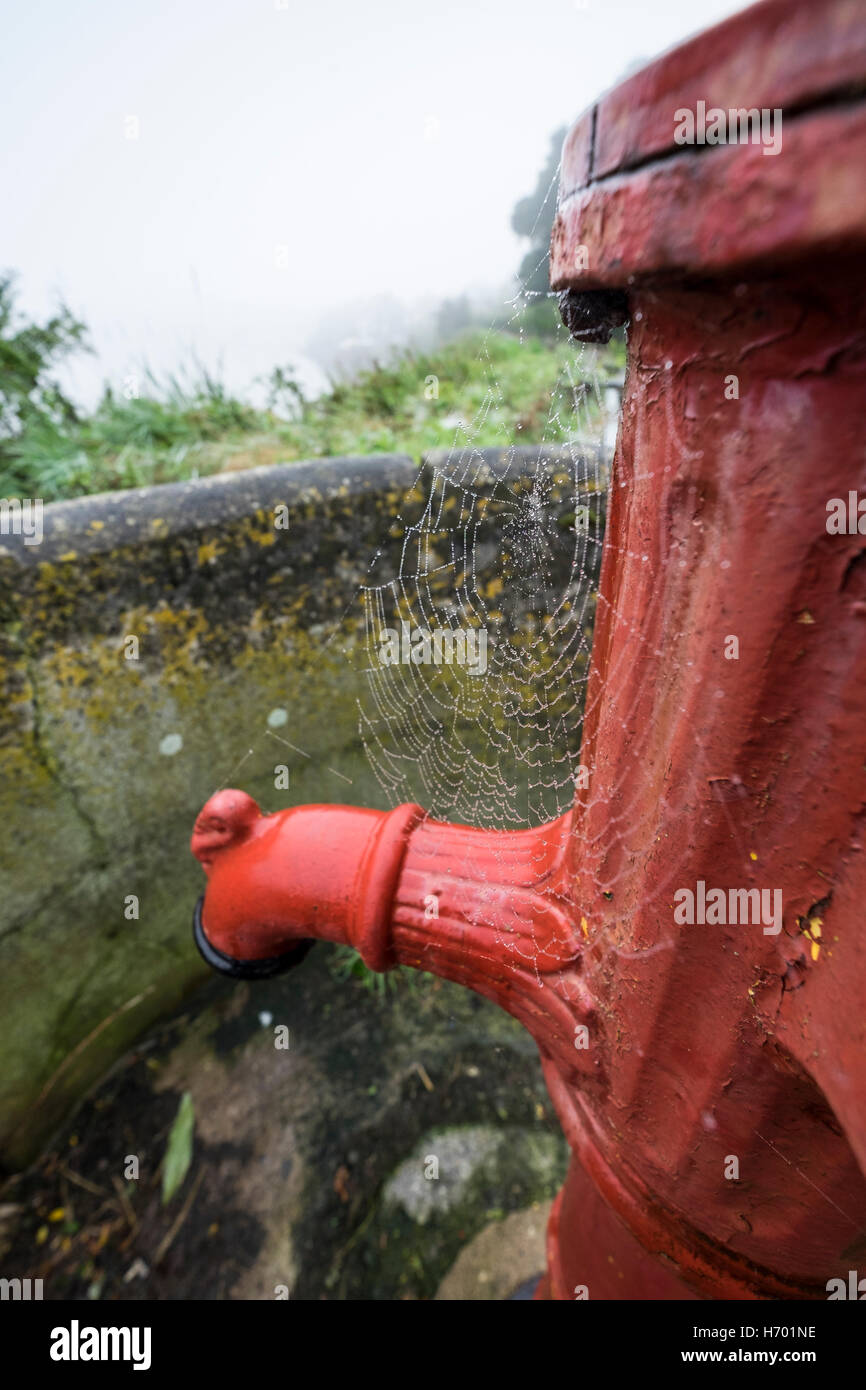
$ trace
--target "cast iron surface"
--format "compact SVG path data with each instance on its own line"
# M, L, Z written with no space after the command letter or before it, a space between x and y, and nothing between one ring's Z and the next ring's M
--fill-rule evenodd
M251 960L243 960L232 957L219 950L210 943L204 931L202 920L202 910L205 898L202 894L195 905L193 917L193 935L196 946L205 963L219 973L238 980L262 980L286 973L300 965L314 944L314 940L305 940L289 951L276 956Z

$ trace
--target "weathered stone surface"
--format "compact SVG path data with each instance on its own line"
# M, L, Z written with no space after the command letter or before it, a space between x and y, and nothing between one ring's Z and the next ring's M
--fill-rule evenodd
M44 542L31 548L8 536L0 553L3 683L0 705L0 812L5 828L0 856L0 1010L4 1025L0 1081L0 1158L11 1167L28 1158L72 1103L125 1046L206 974L190 942L190 912L201 890L200 871L186 851L192 822L204 799L235 775L270 809L304 800L353 798L375 804L378 790L359 752L356 705L358 679L343 649L353 641L361 610L354 601L369 558L385 541L396 504L405 506L419 468L406 457L380 457L263 470L45 507ZM289 766L290 789L274 792L274 765ZM124 660L124 638L138 637L139 661ZM274 527L274 507L289 508L289 529ZM139 920L124 917L128 896L139 897ZM279 708L289 716L269 732L268 715Z
M388 1204L400 1207L415 1222L423 1226L431 1216L443 1216L452 1212L464 1202L473 1178L498 1156L503 1137L496 1130L479 1126L426 1135L416 1150L389 1179L384 1189L384 1201ZM432 1161L436 1171L428 1174Z
M557 1136L535 1135L530 1131L476 1125L431 1132L423 1137L416 1149L389 1178L384 1188L383 1199L386 1207L398 1207L418 1225L457 1216L463 1220L477 1208L477 1189L495 1180L505 1191L517 1184L550 1188L560 1170L562 1151Z
M531 1283L546 1267L545 1241L552 1200L515 1212L484 1228L460 1253L452 1268L443 1280L436 1295L436 1301L489 1301L508 1299L520 1288L526 1295Z
M365 693L362 584L386 582L398 573L405 532L423 511L433 471L447 471L456 508L469 459L432 457L422 467L405 456L375 456L276 467L57 504L44 508L44 540L36 547L5 535L0 546L0 879L0 1165L13 1169L30 1159L80 1097L127 1047L207 976L191 944L190 913L203 884L187 847L194 816L217 786L239 781L268 811L315 800L384 805L358 733L358 702ZM520 572L512 573L501 478L510 469L509 504L536 474L540 453L552 482L552 564L567 574L574 501L572 449L474 452L489 474L488 526L475 551L480 585L506 577L502 606L527 602ZM276 765L289 768L289 789L275 790ZM288 530L274 526L276 508L288 507ZM138 638L139 660L126 660L128 637ZM138 919L126 916L131 896L138 898Z
M535 1045L524 1030L500 1010L460 987L402 970L390 976L386 995L344 972L340 951L319 944L295 973L270 981L237 985L214 977L184 1011L146 1036L81 1107L37 1165L8 1184L2 1203L15 1209L13 1247L4 1254L4 1275L43 1277L46 1299L228 1298L318 1300L433 1298L463 1248L493 1221L507 1237L502 1256L485 1256L493 1287L510 1293L513 1270L523 1277L506 1217L550 1198L564 1176L568 1152L542 1079ZM422 1222L387 1196L429 1151L439 1153L441 1177L428 1187L445 1189L453 1161L471 1157L469 1179ZM180 1096L189 1091L196 1118L192 1161L186 1180L167 1209L160 1206L160 1165ZM129 1154L139 1157L139 1180L124 1179ZM289 1027L288 1049L277 1049L275 1028ZM135 1229L116 1189L134 1215ZM164 1243L183 1212L176 1235Z

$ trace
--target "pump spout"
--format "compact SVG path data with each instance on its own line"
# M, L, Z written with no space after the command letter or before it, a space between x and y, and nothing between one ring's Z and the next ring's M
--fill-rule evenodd
M433 821L417 805L405 804L388 813L336 805L309 805L266 816L246 793L227 789L210 798L196 821L190 848L207 873L207 889L194 914L196 942L208 963L232 975L256 978L293 967L314 938L353 946L373 971L408 965L458 982L493 1000L525 1024L546 1056L555 1057L568 1076L595 1069L588 1050L575 1047L575 1035L594 1011L581 971L581 936L565 860L572 813L539 828L514 832L488 831Z

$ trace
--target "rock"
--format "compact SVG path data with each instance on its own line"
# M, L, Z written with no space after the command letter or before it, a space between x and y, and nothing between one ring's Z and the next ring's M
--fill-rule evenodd
M472 1126L461 1129L431 1133L422 1140L411 1157L402 1164L387 1182L384 1193L385 1203L398 1203L412 1219L423 1225L432 1213L445 1214L453 1210L465 1197L472 1177L497 1155L503 1141L503 1133L488 1127Z
M487 1225L461 1252L436 1293L436 1301L503 1300L512 1295L517 1288L541 1274L546 1266L545 1241L552 1200L509 1214L504 1220Z

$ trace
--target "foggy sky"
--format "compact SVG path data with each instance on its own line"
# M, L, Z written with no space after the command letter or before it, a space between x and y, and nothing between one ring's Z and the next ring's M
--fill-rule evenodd
M41 315L62 295L90 326L100 357L78 369L74 380L85 394L97 374L117 381L145 359L158 369L172 368L194 351L211 365L221 358L229 381L239 387L275 363L295 359L318 322L358 319L353 304L387 293L402 301L434 300L473 287L501 287L513 275L523 248L508 226L512 205L532 190L554 129L569 122L636 59L646 59L742 6L727 0L573 0L364 0L56 0L4 1L0 60L2 232L0 267L19 270L22 304Z

